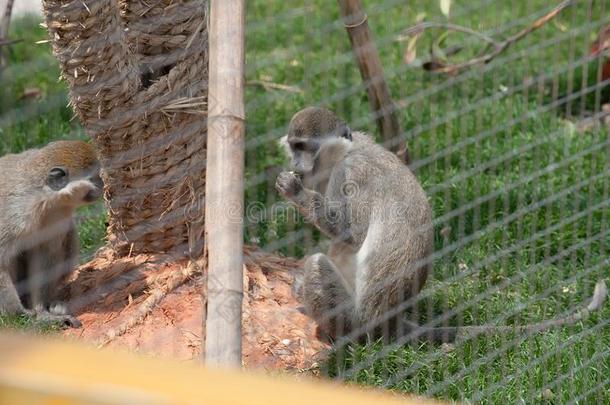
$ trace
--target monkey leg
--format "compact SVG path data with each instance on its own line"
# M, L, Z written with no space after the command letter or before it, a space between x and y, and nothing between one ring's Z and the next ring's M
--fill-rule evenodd
M62 327L80 327L81 323L74 317L63 313L62 307L57 306L48 311L40 307L33 309L25 309L22 304L16 289L10 276L6 271L0 269L0 315L18 315L23 314L32 317L35 321L58 324Z
M39 307L32 309L24 309L22 312L38 321L44 323L56 324L63 328L78 328L83 325L78 319L73 316L63 313L64 311L62 306L53 306L50 311Z
M8 272L0 268L0 314L5 315L10 315L23 313L25 310L20 300L18 293Z
M336 338L345 335L350 330L353 311L353 300L345 288L339 276L339 272L335 265L326 255L319 253L309 257L305 263L302 280L296 281L297 297L304 305L309 316L316 320L321 330L332 338Z

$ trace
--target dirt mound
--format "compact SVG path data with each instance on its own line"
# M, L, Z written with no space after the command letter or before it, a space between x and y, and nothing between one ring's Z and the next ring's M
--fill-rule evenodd
M98 344L158 356L189 360L201 356L203 330L202 319L204 278L200 271L194 270L185 263L172 263L162 256L144 255L127 258L117 258L109 251L100 253L96 259L80 268L71 284L72 292L90 300L81 299L74 304L81 308L76 312L84 327L65 331L66 335ZM246 254L244 280L243 327L244 364L248 367L271 369L311 369L329 347L316 337L317 324L299 311L299 304L291 294L292 273L301 268L295 259L284 258L248 248Z

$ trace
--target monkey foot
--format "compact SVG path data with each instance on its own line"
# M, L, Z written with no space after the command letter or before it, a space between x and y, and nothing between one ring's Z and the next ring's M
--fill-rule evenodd
M57 314L44 310L26 310L25 313L36 321L39 322L51 324L55 324L59 326L63 329L72 328L78 328L82 326L82 323L76 318L70 315L64 314Z

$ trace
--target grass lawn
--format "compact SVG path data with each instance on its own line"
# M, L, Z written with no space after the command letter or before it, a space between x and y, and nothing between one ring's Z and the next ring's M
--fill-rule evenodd
M364 1L394 98L401 107L400 117L414 161L413 167L428 194L435 214L437 260L424 292L426 307L435 315L454 309L448 322L509 324L536 321L561 314L589 297L597 280L609 277L610 249L608 178L610 174L610 136L606 128L577 130L575 121L599 107L607 92L595 88L598 61L585 59L590 43L601 26L609 21L609 5L603 2L582 1L484 67L450 78L403 65L404 42L395 41L399 32L414 23L421 12L429 19L443 20L437 1L382 1ZM433 345L353 345L323 366L329 375L355 382L450 399L487 403L609 403L610 306L580 325L531 336L480 337L450 349ZM268 207L278 200L272 185L283 159L273 140L282 135L292 114L306 105L321 104L336 110L357 128L377 134L348 41L334 2L256 0L248 2L247 80L269 81L299 87L303 92L268 90L254 84L247 86L247 203L262 202ZM66 91L48 45L33 44L46 36L33 18L14 21L12 37L25 39L14 47L10 66L0 75L0 153L18 151L59 138L86 137L66 105ZM453 2L451 21L482 31L497 32L500 36L514 33L553 6L543 0L508 2L479 0L475 3ZM295 256L318 250L319 235L308 228L280 217L246 224L247 239ZM81 235L85 257L103 242L105 217L100 206L82 212ZM25 88L40 88L40 99L19 99ZM448 45L471 41L470 37L454 34L447 38ZM430 37L420 40L420 57L430 47ZM434 318L425 312L421 321ZM290 243L285 239L297 235Z

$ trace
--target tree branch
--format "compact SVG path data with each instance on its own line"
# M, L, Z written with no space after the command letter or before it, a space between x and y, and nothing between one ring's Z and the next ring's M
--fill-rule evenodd
M432 56L431 60L423 65L425 69L434 72L452 74L476 65L486 64L505 51L512 45L526 36L535 31L550 21L567 8L575 4L577 0L565 0L554 8L549 12L536 20L528 26L515 34L503 40L497 40L492 37L469 28L450 23L430 22L422 22L404 31L398 40L405 40L405 38L419 35L424 31L431 28L442 28L450 31L461 32L478 38L488 43L492 50L460 63L448 63Z

